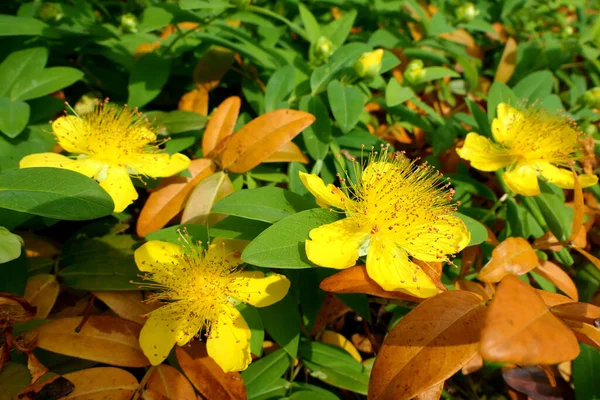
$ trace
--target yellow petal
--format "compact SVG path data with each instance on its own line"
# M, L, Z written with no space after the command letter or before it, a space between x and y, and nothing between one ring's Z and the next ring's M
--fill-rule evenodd
M342 209L346 209L346 204L350 201L344 193L338 188L331 184L326 186L321 178L313 174L308 174L301 171L299 173L300 178L304 185L313 195L316 199L318 205L322 207L333 206Z
M529 165L525 164L518 164L517 166L507 171L503 175L504 183L514 192L526 196L535 196L540 194L539 184L537 178L537 173L536 169Z
M233 290L230 295L244 302L252 305L256 307L264 307L269 306L279 301L285 297L288 292L290 286L290 282L285 276L274 273L265 277L263 272L257 271L248 271L240 273L236 276L234 281L229 287Z
M446 261L449 254L456 254L468 245L471 235L463 221L454 216L447 215L440 218L435 224L404 230L393 231L389 236L399 247L408 252L411 256L423 261Z
M360 178L361 184L364 188L368 188L367 192L375 194L376 193L384 191L383 189L396 179L394 179L394 171L397 167L392 163L380 161L369 163L362 173Z
M158 272L164 269L164 265L170 265L179 264L179 260L181 260L184 252L180 246L166 242L154 240L147 242L134 251L134 258L139 270L143 272Z
M241 253L249 242L244 240L227 239L215 238L209 246L205 258L206 262L225 263L229 265L226 269L232 268L238 265L242 264Z
M155 154L140 154L135 156L131 156L129 160L126 161L128 167L138 174L153 177L167 177L175 175L189 167L190 159L184 155L179 153L171 155L163 153L157 153Z
M67 169L80 173L89 177L94 177L103 166L103 163L95 159L91 158L71 159L56 153L40 153L29 155L20 160L19 168L40 167L50 167Z
M204 321L194 317L195 308L192 302L177 301L163 306L151 312L140 333L139 342L144 353L153 365L157 365L163 362L176 343L183 345L189 342L193 337L202 327Z
M130 177L127 171L124 167L108 167L105 179L100 181L100 185L112 198L115 205L114 212L121 212L139 196L133 185Z
M434 296L439 292L430 277L423 272L420 267L408 260L408 256L406 252L398 248L396 244L384 238L374 236L371 240L368 251L366 267L368 275L372 279L385 290L390 291L399 291L416 297L423 298Z
M505 146L510 147L513 139L510 134L510 128L513 123L524 116L521 112L505 103L500 103L497 108L497 117L492 122L492 133L495 141Z
M574 189L574 179L572 171L567 169L559 168L549 163L543 162L537 163L537 167L542 176L546 178L551 183L565 189ZM588 174L582 174L578 176L581 187L584 188L592 186L598 182L598 178L596 175Z
M487 138L472 132L467 135L462 148L456 150L460 157L470 161L473 167L482 171L495 171L506 166L511 164L514 160L508 151L493 143Z
M310 231L309 235L311 240L306 241L305 249L309 260L318 265L324 267L340 269L347 268L354 265L359 256L359 248L364 241L368 238L369 232L364 228L359 226L348 217L339 221L316 228Z
M223 307L216 320L211 327L209 337L207 341L207 351L209 356L226 372L245 370L251 361L250 342L249 342L251 334L250 329L238 310L232 307Z
M88 129L86 123L79 117L70 115L61 117L54 121L52 125L53 132L56 136L61 147L69 152L76 153L86 153L88 146Z

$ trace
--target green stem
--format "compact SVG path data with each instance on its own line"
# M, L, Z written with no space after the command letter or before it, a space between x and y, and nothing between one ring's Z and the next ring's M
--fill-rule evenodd
M256 6L250 5L245 8L249 11L257 13L258 14L262 14L278 20L286 24L289 28L300 36L306 41L310 42L309 38L305 31L297 25L287 19L276 13L272 11L265 8L258 7Z

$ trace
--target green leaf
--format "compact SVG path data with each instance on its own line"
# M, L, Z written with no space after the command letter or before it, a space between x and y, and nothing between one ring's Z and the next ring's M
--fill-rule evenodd
M555 194L542 192L540 195L534 197L535 202L539 208L549 229L559 241L565 241L570 235L572 230L571 225L573 217L573 209L565 205L563 200Z
M338 48L343 45L349 35L351 30L354 25L354 22L357 16L357 10L353 9L344 14L342 17L335 20L331 22L327 25L322 28L322 35L330 39L334 46L334 48Z
M36 47L17 51L9 54L0 65L0 96L7 96L10 92L10 90L19 77L25 73L39 73L44 67L48 58L48 52L47 48L41 47Z
M497 81L491 85L488 97L487 109L488 115L488 119L490 123L496 116L496 111L498 104L502 103L506 103L510 104L514 106L518 100L517 96L513 92L507 85L501 82Z
M257 397L265 387L268 387L278 380L289 367L291 363L291 359L284 349L280 349L252 363L246 370L241 372L242 377L246 386L246 390L248 399Z
M284 399L288 391L291 387L291 383L285 379L279 378L268 386L261 388L257 391L254 392L252 397L248 397L248 400L267 400Z
M65 285L76 289L87 290L134 290L138 288L130 281L141 281L138 277L139 272L133 257L134 248L138 243L129 235L109 235L104 237L78 240L73 241L62 253L60 259L60 264L63 268L58 275Z
M12 15L0 14L0 36L38 36L43 34L45 30L51 29L47 24L35 18L14 16Z
M140 22L137 27L139 32L150 32L164 27L171 23L173 19L174 15L165 8L161 7L150 6L146 8L142 14Z
M21 75L14 85L10 93L11 99L28 100L41 97L52 93L69 86L83 78L84 73L74 68L66 67L52 67L37 71L30 71Z
M443 67L439 67L436 66L432 67L428 67L423 70L423 76L419 80L419 82L427 82L447 77L456 78L460 77L460 74L453 70Z
M167 82L170 72L170 60L155 53L149 53L140 57L135 63L131 72L129 84L128 88L129 94L127 102L129 106L140 108L147 104L155 98L161 92L163 87Z
M276 187L263 187L255 189L248 189L234 192L229 195L218 202L213 206L212 212L241 217L266 222L273 223L278 221L297 212L313 208L316 206L314 202L306 198L289 191Z
M295 81L296 69L291 65L287 65L284 67L279 69L272 75L267 84L265 92L265 108L266 112L272 111L281 108L285 108L287 104L281 104L291 93L295 85Z
M575 387L575 396L576 400L596 400L600 399L600 395L598 391L597 379L600 373L600 353L596 348L584 343L580 343L581 351L579 355L573 362L573 379Z
M393 107L397 105L401 104L415 96L415 94L412 89L408 87L403 87L393 76L389 82L386 88L385 95L386 102L388 107Z
M12 100L6 97L0 97L0 130L10 138L14 138L20 134L25 128L29 120L30 114L30 105L20 100Z
M299 11L301 19L307 34L311 43L315 43L321 35L321 29L319 24L316 19L312 13L304 4L298 3Z
M0 173L0 208L8 209L46 217L67 220L85 220L97 218L111 214L114 208L114 204L110 196L93 180L77 172L56 168L43 167L8 170Z
M321 96L305 96L300 99L300 110L313 114L316 118L315 122L303 130L302 135L304 143L310 156L316 160L323 160L327 156L329 149L329 143L331 139L332 124L329 115L329 111L320 97Z
M301 323L301 319L297 304L291 292L287 292L289 293L280 301L268 307L257 308L265 329L277 344L283 348L292 359L295 359L297 354L300 335Z
M153 121L153 125L157 126L161 134L168 135L178 134L180 133L200 130L204 128L207 122L207 117L195 112L192 112L180 110L174 110L176 111L166 112L154 111L145 113L145 116L151 121Z
M19 236L12 233L7 229L1 226L0 227L0 264L8 262L18 258L21 254L21 249L23 245L23 240Z
M337 213L333 213L326 209L310 209L292 215L277 222L263 232L247 246L242 254L242 261L262 267L292 269L310 268L316 266L306 258L305 248L305 242L309 237L309 232L314 228L337 221L341 217Z
M355 87L349 86L343 86L339 81L335 80L330 82L327 88L327 93L330 106L335 119L343 133L347 133L355 127L359 120L364 106L364 98L361 90Z
M146 241L153 240L164 241L170 243L180 245L180 241L181 235L189 235L192 241L196 242L200 241L204 243L209 243L209 238L207 229L205 226L196 224L183 224L161 229L145 236Z
M299 382L294 382L292 385L294 393L290 397L291 400L341 400L338 396L323 388L311 384Z
M467 246L471 246L479 244L485 241L488 236L487 231L484 225L477 221L463 214L458 213L454 213L454 215L462 220L471 234L471 240Z
M270 226L269 224L264 222L235 216L229 216L224 219L211 226L209 233L211 237L215 237L229 239L252 240L263 231Z
M0 396L1 400L8 400L18 398L17 395L26 387L30 384L31 378L28 368L24 365L13 362L8 362L0 372L0 386L3 392Z
M530 104L537 100L540 100L551 94L554 82L554 75L549 70L544 70L531 73L517 83L512 90L516 96L522 99L527 99Z
M41 153L51 151L56 143L53 135L48 131L51 129L49 125L30 125L15 139L8 138L0 134L0 171L14 168L18 168L20 160L27 155L35 153Z
M3 279L0 279L0 292L6 292L21 296L25 295L24 294L28 273L28 263L25 252L22 250L19 257L4 263L0 263L0 275Z
M491 130L490 121L486 115L486 114L476 103L469 99L465 99L465 101L474 118L477 123L479 129L479 133L489 138L492 138L492 134Z
M264 329L260 315L255 307L240 302L236 307L246 322L251 332L250 343L251 352L259 357L262 355L264 336Z
M364 43L355 42L347 44L337 50L331 57L327 63L315 69L311 75L310 84L313 96L325 90L329 82L342 72L344 68L351 67L354 63L363 53L371 50L371 47Z

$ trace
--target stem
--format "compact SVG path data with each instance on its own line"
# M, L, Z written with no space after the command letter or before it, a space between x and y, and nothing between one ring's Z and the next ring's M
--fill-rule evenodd
M276 13L270 10L263 8L251 5L245 7L248 11L257 13L258 14L262 14L271 17L280 21L286 24L289 28L300 36L306 41L310 42L309 38L305 31L297 25L287 19Z
M310 173L315 175L319 175L321 171L324 164L324 161L322 160L316 160L316 161Z
M132 398L132 400L137 400L141 394L147 383L147 382L156 368L156 366L151 366L146 372L139 385L137 390Z

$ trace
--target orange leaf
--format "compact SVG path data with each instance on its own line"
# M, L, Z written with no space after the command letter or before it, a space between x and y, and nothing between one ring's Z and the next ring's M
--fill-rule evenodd
M476 294L482 298L480 299L487 301L493 296L484 288L484 286L479 283L473 281L465 280L460 280L455 283L457 288L461 290L465 290Z
M417 265L421 267L421 268L432 280L438 289L442 291L446 291L447 289L443 283L441 283L442 271L443 263L441 262L423 261L413 258L413 262Z
M477 245L475 246L469 246L462 250L461 255L461 268L460 277L463 277L468 274L468 273L477 260L478 262L478 266L481 267L481 246Z
M211 214L211 210L214 204L234 191L233 186L227 174L221 171L219 171L200 182L194 189L190 195L183 212L181 222L211 226L225 217L223 214Z
M99 367L81 370L63 375L63 377L72 383L76 387L71 393L60 399L95 400L102 400L106 399L117 400L130 400L138 387L138 382L132 374L120 368L106 367Z
M211 160L205 159L198 159L191 162L188 169L192 177L188 178L177 176L165 178L160 182L156 189L152 192L144 205L139 217L136 229L138 235L142 237L163 227L182 210L189 194L198 183L214 172L215 166Z
M161 305L158 303L143 303L142 293L139 291L95 291L91 293L103 302L116 314L120 317L137 323L143 325L147 319L142 316L154 310Z
M570 303L576 302L569 297L556 293L549 292L542 290L536 289L536 293L542 298L547 307L552 307L556 305Z
M459 370L476 354L479 346L479 333L483 324L486 308L479 297L466 291L447 291L425 300L398 322L392 329L385 340L374 364L369 385L369 400L398 399L409 399L429 388L446 380Z
M300 111L288 109L279 109L263 115L249 122L231 137L223 152L222 163L223 167L238 173L246 172L258 165L292 139L308 126L314 122L315 118L312 114Z
M134 55L135 57L139 57L142 55L153 52L156 49L160 48L161 44L160 42L156 41L157 42L149 43L141 43L135 50Z
M574 216L572 226L572 233L568 240L573 241L578 235L581 229L583 229L584 220L585 212L585 207L582 188L579 181L578 176L574 168L571 165L572 172L574 176Z
M342 335L334 331L328 330L323 331L318 340L323 343L338 347L344 350L350 354L353 358L359 362L362 362L362 358L360 354L352 342Z
M468 375L473 373L479 370L484 367L483 366L484 364L483 359L479 353L477 353L472 359L468 361L468 363L464 365L461 371L463 375Z
M533 288L512 275L508 275L500 282L495 296L490 305L485 326L481 333L481 345L480 352L484 359L491 361L506 362L511 362L523 365L540 364L555 364L576 358L579 353L579 346L574 335L563 322L551 313L542 299Z
M224 100L215 111L210 118L206 126L202 139L202 152L206 158L224 138L229 136L232 134L238 117L241 104L241 99L236 96L231 96Z
M194 112L206 116L208 113L208 105L209 99L208 92L205 87L200 87L184 94L181 98L178 104L178 109L185 111Z
M517 51L517 42L511 37L509 37L506 43L505 48L499 63L494 79L494 81L497 81L505 83L509 81L512 76L514 72L516 67Z
M578 293L576 285L565 271L557 265L549 261L540 260L540 265L538 265L534 271L551 282L562 291L574 300L578 301Z
M177 369L169 365L161 364L156 367L147 382L146 389L158 394L169 400L196 400L196 395L194 389L185 376L180 373Z
M341 317L352 310L346 305L336 296L331 293L327 293L320 308L310 335L313 335L321 330L329 323Z
M365 265L359 265L342 270L335 274L324 279L320 284L321 289L328 292L339 293L362 293L384 298L398 299L415 302L421 302L423 299L415 297L399 292L389 292L384 290L374 281L368 276Z
M29 303L37 308L35 318L39 318L43 319L48 316L57 299L60 289L59 284L54 275L48 274L41 274L30 277L27 281L24 297Z
M310 161L308 159L296 144L290 141L286 143L278 150L274 153L267 157L263 162L297 162L306 164Z
M498 245L492 252L492 257L488 263L483 267L478 276L478 279L485 282L498 282L504 277L509 274L520 275L524 274L535 268L538 263L538 259L537 255L531 246L525 239L517 237L509 237Z
M599 269L600 269L600 259L597 258L583 249L577 246L573 246L572 248L574 249L584 256L595 266Z
M78 317L56 319L42 325L34 330L38 336L37 347L57 353L65 355L117 366L130 367L144 367L151 364L141 350L138 341L141 326L135 323L121 318L111 316L91 315L78 334L75 330L84 318Z
M569 320L564 320L565 324L571 329L579 341L583 342L592 346L600 350L600 329L592 325L577 321Z
M9 327L18 322L25 322L30 320L36 315L36 308L33 306L24 298L10 293L0 292L0 329L4 329ZM2 366L2 359L0 356L0 366Z
M441 382L433 386L418 394L415 398L415 400L436 400L440 399L443 391L444 386L444 382Z
M182 369L188 378L201 395L205 398L213 400L246 400L246 389L243 380L238 372L231 372L225 373L217 363L208 356L205 343L198 341L192 341L190 345L185 347L176 347L176 353L177 359Z
M596 326L600 326L600 308L592 304L580 302L569 303L557 305L550 308L551 313L564 320L570 320L582 322Z
M235 55L231 50L217 46L205 53L200 59L193 72L193 78L197 87L204 87L208 92L217 87L222 78L229 69L234 59Z

